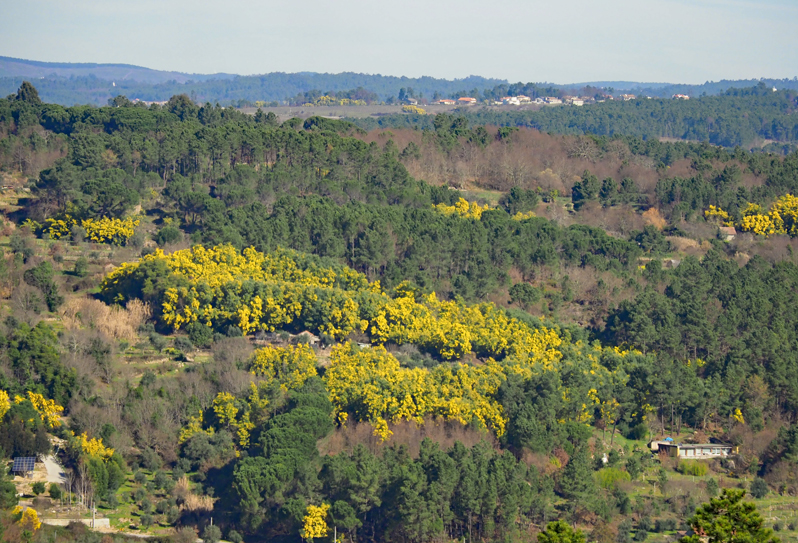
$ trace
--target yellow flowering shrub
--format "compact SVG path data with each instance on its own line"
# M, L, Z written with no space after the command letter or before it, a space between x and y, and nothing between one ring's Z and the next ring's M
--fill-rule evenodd
M426 111L424 109L414 105L406 105L402 107L402 112L411 114L426 115Z
M26 228L33 232L38 233L43 229L42 224L30 218L26 218L21 225L21 228Z
M101 438L91 438L90 440L85 432L76 437L81 450L86 455L104 460L106 460L113 456L114 449L109 448L104 445Z
M107 243L121 246L126 244L135 233L135 228L141 223L138 218L130 217L122 219L103 217L98 219L88 218L80 221L67 212L59 218L47 218L41 232L46 233L50 239L57 240L70 235L72 227L79 224L85 229L87 238L91 241L97 243Z
M267 384L277 383L283 391L301 387L307 379L317 375L316 366L316 357L312 349L308 345L301 344L284 348L269 346L256 350L253 359L250 370L253 374L263 377Z
M55 428L61 425L60 416L64 409L62 406L56 404L54 400L47 400L43 395L27 391L27 398L17 395L14 400L14 403L18 404L23 402L29 400L45 424L50 428ZM8 394L3 392L7 398ZM3 396L0 396L1 401Z
M11 405L10 399L8 394L6 391L0 390L0 418L1 420L10 409Z
M48 233L48 237L53 240L57 240L70 235L72 226L78 222L67 213L64 217L59 219L55 218L49 218L45 220L45 224L43 228L43 231Z
M357 420L369 421L374 425L376 434L386 440L392 434L387 423L409 420L421 423L426 416L440 416L458 420L465 425L477 419L485 428L493 428L500 436L504 431L506 420L500 405L490 397L497 391L502 381L501 371L493 361L484 368L460 364L455 368L442 365L430 370L419 368L403 368L395 357L379 346L361 351L349 343L333 347L330 365L324 375L324 381L337 414L347 413L346 417L338 417L343 421L351 415Z
M514 216L513 214L512 219L520 222L521 221L527 220L535 217L536 216L534 212L532 211L529 211L525 212L517 212Z
M316 538L322 538L327 536L329 529L326 520L330 506L329 504L324 503L320 506L308 505L306 513L303 519L303 526L300 534L302 538L311 541Z
M767 236L778 233L776 224L774 224L771 216L767 214L756 214L752 215L748 215L743 217L740 224L740 229L745 232L751 232L760 235Z
M240 409L236 398L232 394L225 392L220 392L213 401L213 410L219 424L234 432L238 439L238 444L245 448L249 445L250 435L255 426L250 417L248 406L245 405L243 409ZM237 415L241 412L240 416Z
M742 231L767 236L776 234L787 235L793 237L798 236L798 198L790 194L786 194L773 203L767 213L759 204L749 203L742 213L742 218L737 226ZM709 210L705 211L705 216L720 216L721 211L728 218L728 214L711 205ZM724 224L731 227L733 222L729 221Z
M150 263L167 268L175 279L161 297L163 320L176 329L194 321L217 327L234 323L244 331L306 328L343 338L356 328L368 334L372 347L360 349L348 343L333 347L323 378L338 421L369 421L384 440L391 435L390 424L405 420L420 422L431 416L477 424L501 436L508 421L496 397L500 385L512 375L525 380L549 371L564 377L559 392L568 404L556 418L587 422L593 416L611 420L617 407L610 391L624 375L608 369L622 366L620 358L642 355L638 352L571 341L555 327L521 322L490 302L470 306L459 301L441 300L435 294L421 295L409 284L400 285L389 293L349 268L321 265L319 260L292 251L278 250L268 254L225 246L209 248L198 246L166 256L160 251L113 271L103 282L103 291L111 298L128 291L139 266ZM307 345L283 348L269 346L255 351L250 367L254 381L246 398L224 393L217 396L210 410L190 418L180 434L181 443L198 433L226 428L236 433L238 446L248 447L251 430L268 417L267 391L276 385L285 392L299 387L316 374L316 356ZM404 367L384 348L385 344L412 344L444 361L433 369ZM464 364L467 355L479 357L479 361Z
M728 213L720 208L713 205L710 205L708 209L704 213L705 218L708 220L715 220L719 222L725 226L732 226L734 225Z
M215 432L212 427L208 430L203 430L203 425L204 419L202 411L200 410L198 415L190 417L186 426L181 429L179 433L178 442L180 445L198 433L205 432L211 435Z
M125 245L135 232L135 228L140 224L140 220L130 217L123 219L114 219L103 217L99 219L86 219L81 222L82 227L86 230L86 234L88 239L96 243L108 243L116 245Z
M204 416L201 411L196 415L189 418L186 425L181 430L179 436L179 443L183 443L198 433L206 433L213 436L217 429L229 429L237 438L237 445L246 449L250 444L251 432L257 425L265 420L269 414L267 410L268 399L261 396L261 389L268 384L264 381L257 385L251 381L249 395L245 398L238 398L227 392L218 393L210 407L213 412L212 423L208 428L204 428Z
M226 392L220 392L213 401L213 410L219 423L224 426L231 427L235 425L236 420L236 416L239 410L235 405L236 401L235 396Z
M118 293L143 264L163 262L175 277L188 280L191 286L167 288L162 296L161 317L164 323L177 330L195 321L218 327L228 324L236 325L246 334L257 330L274 331L297 321L304 322L310 327L338 338L344 337L360 326L357 303L353 299L353 292L370 290L366 277L346 267L320 267L316 262L293 251L279 250L267 255L249 248L241 252L231 246L208 248L197 246L167 255L159 250L135 263L125 264L106 277L101 286L104 293Z
M367 105L367 102L363 100L344 98L338 98L334 96L324 95L311 102L302 103L303 107L328 106L360 106Z
M41 522L38 517L37 511L30 506L23 510L22 506L16 505L11 514L15 516L20 515L16 523L23 529L33 533L41 527Z
M449 206L443 203L435 205L433 205L433 209L445 215L456 215L465 218L480 220L483 212L491 208L489 205L481 206L475 202L470 203L462 197L452 206Z
M770 214L778 232L786 234L794 238L798 233L798 198L791 194L787 194L776 201L771 207Z
M30 401L41 417L44 423L50 428L55 428L61 425L60 417L64 410L62 406L56 404L54 400L49 400L40 394L34 393L29 391L27 394Z

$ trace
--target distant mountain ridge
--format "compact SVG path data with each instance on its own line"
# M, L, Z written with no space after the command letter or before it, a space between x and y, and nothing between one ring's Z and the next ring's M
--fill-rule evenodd
M507 80L474 76L450 80L426 76L417 78L347 72L335 74L308 72L286 73L279 72L244 76L224 73L210 74L191 74L173 71L163 71L127 64L65 63L34 61L0 56L0 97L15 92L23 80L31 80L45 101L67 105L85 104L105 105L110 98L122 94L129 98L150 101L164 101L176 94L188 94L194 101L236 105L258 101L280 101L312 90L339 92L361 87L376 94L383 100L397 96L401 88L412 88L416 96L433 97L436 93L443 97L494 88L509 84ZM575 92L586 86L608 88L653 97L669 97L676 93L694 96L720 94L731 88L751 87L761 82L779 89L798 89L798 78L780 79L725 80L697 85L630 81L603 81L567 84L541 84L550 88L571 89Z
M153 84L175 81L179 83L185 83L189 81L205 81L213 79L230 79L237 76L233 74L218 73L214 74L191 74L173 71L162 71L134 65L124 64L70 63L44 62L0 56L0 78L16 77L45 78L55 75L60 77L91 76L110 81L123 81L127 80Z
M416 78L347 72L336 74L308 72L289 73L275 72L259 75L212 74L208 75L160 71L126 64L54 63L22 60L8 57L0 57L0 95L7 95L16 91L23 80L32 80L43 100L64 105L88 104L103 105L112 97L122 94L129 98L147 101L164 101L176 94L186 94L198 102L220 103L226 105L259 101L281 101L295 95L314 90L339 92L361 87L375 93L382 99L397 96L401 88L412 88L416 95L423 95L431 98L436 92L444 96L457 92L488 88L507 83L505 80L475 76L452 80L440 79L427 76Z

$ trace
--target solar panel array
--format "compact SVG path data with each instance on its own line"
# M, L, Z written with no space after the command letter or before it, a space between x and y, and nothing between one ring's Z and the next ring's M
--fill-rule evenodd
M13 464L12 471L15 472L28 472L33 471L36 459L35 457L16 457Z

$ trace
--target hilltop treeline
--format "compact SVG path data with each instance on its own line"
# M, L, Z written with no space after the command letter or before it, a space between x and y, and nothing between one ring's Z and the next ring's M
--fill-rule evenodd
M793 142L798 140L798 125L793 114L796 110L796 90L774 92L763 83L756 87L745 89L731 89L719 96L707 96L687 101L666 99L646 99L642 97L632 101L609 101L584 107L544 107L538 110L506 111L483 109L469 109L461 113L473 124L490 124L502 126L528 126L545 132L564 134L591 134L601 136L623 135L651 139L666 137L703 141L726 147L749 146L757 140L773 140L777 142ZM378 118L348 119L366 129L400 127L432 128L432 119L426 116L412 115L392 115Z
M185 94L200 102L220 103L224 105L253 104L257 101L280 101L317 89L336 92L362 88L384 100L398 95L401 88L412 87L418 93L431 98L436 92L446 96L464 88L483 88L504 83L500 80L473 76L461 79L447 80L430 77L412 78L351 73L331 74L309 73L275 73L180 83L174 81L154 84L128 80L109 81L92 76L48 77L37 80L37 87L46 101L66 105L89 104L100 106L118 94L147 101L163 101L174 95ZM0 77L0 95L4 96L15 92L26 78L23 77Z

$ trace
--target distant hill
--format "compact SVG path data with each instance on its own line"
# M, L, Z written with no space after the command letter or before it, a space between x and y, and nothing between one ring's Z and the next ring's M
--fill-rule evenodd
M122 94L129 98L150 101L164 101L176 94L187 94L197 102L219 103L223 105L242 105L260 100L270 102L283 100L312 90L339 92L361 87L377 94L381 100L397 96L401 88L412 88L416 96L432 97L437 93L443 96L506 84L505 80L474 76L451 80L426 77L414 78L354 73L350 72L335 74L305 72L299 73L286 73L276 72L262 75L238 76L226 74L204 75L163 72L128 65L39 63L5 58L0 64L0 96L15 92L23 80L31 80L38 90L43 100L64 105L86 104L105 105L109 98Z
M339 92L361 87L376 94L382 100L397 96L401 88L412 88L416 96L432 98L436 93L443 97L481 94L485 96L502 95L513 88L522 90L532 84L508 84L507 80L471 76L452 80L427 77L413 78L348 72L335 74L307 72L291 73L276 72L260 75L243 76L223 73L211 74L192 74L170 71L162 71L126 64L64 63L41 62L0 56L0 97L15 92L23 80L30 80L37 88L43 100L64 105L86 104L105 105L109 98L122 94L129 98L150 101L164 101L176 94L187 94L197 102L219 103L223 105L249 105L257 101L280 101L313 90ZM707 82L700 85L621 81L606 81L566 84L536 84L539 89L554 93L559 89L578 90L585 87L597 87L655 97L669 97L676 93L694 96L720 94L731 88L748 88L761 82L778 89L798 89L798 78Z
M769 78L737 80L723 80L716 82L710 81L700 84L653 83L622 81L606 81L572 84L565 87L590 87L611 88L617 91L623 91L653 97L669 97L675 94L683 94L695 97L703 95L717 95L723 93L732 88L744 88L755 87L761 82L770 87L780 90L798 90L798 78L789 79L775 79Z
M590 82L575 83L566 85L570 87L587 87L612 88L619 90L630 90L638 88L660 88L671 85L672 83L635 82L632 81L594 81Z
M591 96L599 89L616 97L622 93L629 93L644 97L659 98L670 98L677 93L696 98L704 95L713 96L725 93L731 89L742 89L751 88L763 84L769 89L786 90L798 90L798 77L781 79L766 78L758 79L709 81L701 84L662 83L623 81L597 81L566 84L544 83L517 83L510 85L500 85L492 89L484 89L483 97L495 99L508 94L513 95L523 94L531 97L563 94Z
M66 63L43 62L0 56L0 78L19 77L33 78L37 79L58 76L67 78L75 76L93 76L97 78L114 82L125 81L136 81L142 83L156 84L171 81L182 83L190 81L204 81L212 79L229 79L237 76L230 74L219 73L207 75L155 70L139 66L124 64Z

